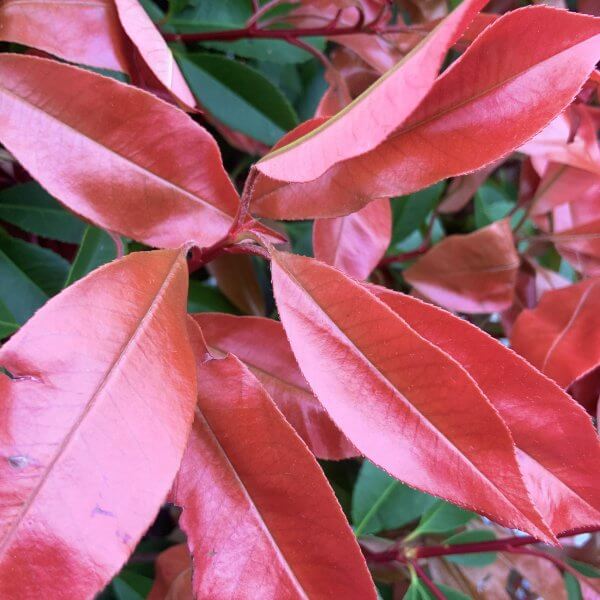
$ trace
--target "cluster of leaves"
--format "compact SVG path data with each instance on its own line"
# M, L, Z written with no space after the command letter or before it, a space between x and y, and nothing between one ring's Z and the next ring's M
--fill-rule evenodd
M600 74L600 21L593 1L558 8L507 1L343 0L249 1L3 0L0 4L0 332L0 598L101 598L113 600L219 598L599 598L600 444L594 425L600 391Z

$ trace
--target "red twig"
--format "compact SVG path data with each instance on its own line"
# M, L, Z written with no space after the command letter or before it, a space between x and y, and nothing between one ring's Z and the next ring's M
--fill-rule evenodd
M418 576L429 590L433 596L435 598L439 600L446 600L446 598L441 591L420 566L417 562L411 562L410 564Z
M318 27L276 29L263 29L256 27L254 22L245 28L217 31L190 33L178 33L162 32L163 37L168 41L187 42L218 41L234 41L242 39L280 39L288 41L292 38L311 37L335 37L358 34L375 35L381 35L393 33L421 33L425 36L428 32L424 30L418 30L402 25L391 25L384 27L377 25L365 24L361 22L350 26L338 27L330 27L330 25Z
M557 557L550 554L533 549L527 548L515 548L509 547L503 551L514 554L520 554L532 556L547 560L553 564L562 572L568 572L578 580L582 575L575 569Z

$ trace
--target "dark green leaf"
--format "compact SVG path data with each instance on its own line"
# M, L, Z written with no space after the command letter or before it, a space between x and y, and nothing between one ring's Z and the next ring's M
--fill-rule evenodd
M51 296L59 292L62 288L62 284L69 268L68 262L59 255L50 250L22 240L10 237L4 233L0 233L0 249L8 259L22 271L28 279L32 281L47 296ZM17 315L11 307L12 313Z
M86 224L66 210L36 182L29 182L0 191L0 219L12 224L27 232L51 239L78 244Z
M583 598L580 585L578 581L574 576L567 572L566 571L563 575L565 587L567 594L568 600L583 600Z
M568 563L575 569L587 577L594 578L600 578L600 570L592 565L572 559L568 559Z
M313 256L312 237L313 221L299 221L295 222L289 222L284 225L294 253L306 256Z
M406 486L383 471L368 461L365 461L362 466L354 490L352 504L352 519L357 536L401 527L417 519L429 508L438 501L435 498Z
M487 181L476 192L474 204L475 213L475 225L477 229L484 227L507 216L510 211L514 207L514 203L508 195L503 187L492 181Z
M391 204L393 212L393 224L392 245L402 241L421 226L429 213L433 210L440 200L445 184L441 182L430 187L409 195L394 199Z
M464 525L477 516L475 513L464 510L454 505L438 499L422 516L418 526L410 535L407 539L412 539L418 535L431 534L439 534L451 531L459 527Z
M449 561L466 566L475 567L482 567L493 563L496 559L496 553L492 552L480 552L469 554L461 554L451 555L446 557ZM446 539L444 543L451 546L454 545L474 543L495 540L496 536L492 531L486 530L469 530L454 535Z
M18 329L19 325L14 317L2 300L0 300L0 339L3 339Z
M272 145L285 133L296 125L298 120L291 105L282 93L260 72L242 63L225 57L212 54L198 53L184 55L178 53L176 55L184 75L194 94L202 106L218 120L235 130L246 134L268 145Z
M239 312L216 287L211 286L206 283L193 280L189 280L188 312L192 313L201 312L221 312L239 314Z
M117 254L115 243L111 237L105 231L89 225L84 232L78 252L70 268L67 277L63 280L65 288L100 266L115 259Z

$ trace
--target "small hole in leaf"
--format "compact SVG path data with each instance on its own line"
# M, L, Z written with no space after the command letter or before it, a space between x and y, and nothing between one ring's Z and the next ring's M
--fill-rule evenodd
M28 457L20 455L11 456L7 459L11 467L17 469L21 469L27 466L29 462Z

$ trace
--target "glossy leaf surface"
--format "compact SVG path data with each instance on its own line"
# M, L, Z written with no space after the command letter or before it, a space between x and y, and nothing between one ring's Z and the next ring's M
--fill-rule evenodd
M519 471L513 443L508 429L472 379L456 361L420 336L375 296L336 270L311 259L275 252L272 261L274 292L282 322L299 365L311 387L334 421L365 456L397 478L423 491L442 497L501 522L547 537L545 525L532 505Z
M195 394L194 359L186 337L185 302L187 285L185 260L178 250L134 254L97 271L48 302L0 351L0 363L11 375L0 374L3 430L2 451L2 521L0 551L0 596L7 598L37 598L43 589L46 596L58 599L90 598L105 585L127 559L164 500L180 462L192 420Z
M316 180L305 183L286 184L263 177L257 181L254 196L254 209L257 214L273 218L292 219L341 216L357 210L375 198L398 196L418 190L444 178L474 171L502 157L517 148L550 122L567 106L586 80L600 55L600 21L591 17L538 6L511 12L496 20L435 83L431 91L410 117L379 146L367 153L337 164ZM544 39L531 36L531 31L544 31Z
M113 0L115 4L122 27L143 58L149 68L163 86L185 105L194 107L195 103L194 97L187 85L170 49L142 6L137 0Z
M347 440L331 420L322 406L312 393L309 386L299 369L280 322L269 319L253 317L243 317L214 313L192 315L200 326L211 352L219 355L228 353L232 353L244 363L259 380L288 421L314 454L321 459L337 460L355 456L359 453Z
M226 234L237 209L238 197L222 166L218 147L210 135L181 111L140 90L77 68L42 59L19 55L3 54L0 58L0 108L3 118L0 128L0 139L31 173L49 192L72 210L101 227L158 247L178 247L189 240L202 246L210 245ZM186 154L179 152L182 146L186 146Z
M35 2L29 2L21 0L4 0L0 5L0 37L2 41L13 42L39 49L69 61L117 71L128 72L130 67L130 47L123 35L113 0L95 0L91 2L83 2L79 0L58 0Z
M466 0L429 35L426 39L353 102L334 117L304 137L267 155L258 163L257 168L264 174L275 179L293 182L309 181L318 177L337 163L365 153L381 144L389 135L401 125L427 94L437 76L446 53L487 0Z
M180 522L187 535L195 566L193 574L194 592L198 598L228 599L235 597L256 598L312 598L317 596L375 598L375 590L355 539L321 469L306 447L277 409L263 387L239 360L230 355L223 359L210 359L197 367L200 386L195 420L188 446L172 494L173 501L184 508Z
M146 600L193 600L194 597L192 587L192 564L190 554L186 544L184 543L172 547L166 550L159 555L156 561L156 577L152 588Z
M405 280L422 294L436 303L450 310L468 313L482 313L498 311L509 307L513 299L519 261L519 257L515 248L509 223L505 221L500 221L470 234L449 236L436 245L404 272Z
M406 295L380 288L370 287L372 291L419 334L460 363L474 380L509 428L518 450L519 462L535 504L555 532L600 524L600 492L595 474L600 464L600 443L588 417L580 407L551 381L510 350L474 326L442 310Z
M381 199L371 203L355 213L342 217L330 219L320 219L315 222L313 230L313 245L315 258L333 266L339 269L348 275L358 279L366 279L377 265L385 253L391 241L392 225L392 215L389 199Z
M546 292L535 309L524 311L517 320L511 338L511 344L514 350L523 356L533 365L564 388L569 387L573 382L600 365L600 279L594 278L557 290Z

